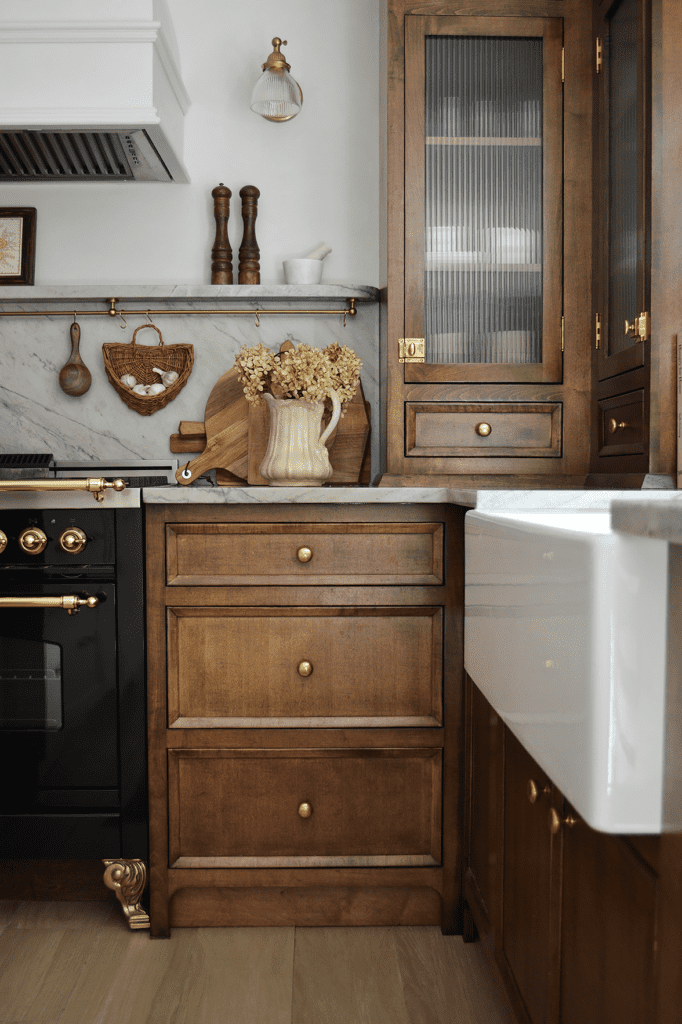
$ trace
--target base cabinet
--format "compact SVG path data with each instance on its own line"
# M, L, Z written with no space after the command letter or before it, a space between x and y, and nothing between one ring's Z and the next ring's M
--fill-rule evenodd
M401 505L265 505L244 507L195 504L148 506L147 536L151 935L167 937L171 926L238 925L440 925L446 933L461 931L461 887L463 508Z
M659 836L614 836L596 832L581 820L551 781L495 713L473 682L467 677L465 815L465 920L470 916L483 941L487 944L513 1004L517 1019L524 1024L584 1024L587 1020L607 1024L657 1024L657 923L660 911ZM484 851L473 829L483 820L488 849Z

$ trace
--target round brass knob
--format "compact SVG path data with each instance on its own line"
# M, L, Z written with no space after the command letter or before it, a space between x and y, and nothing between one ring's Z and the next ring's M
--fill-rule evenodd
M475 432L480 436L484 437L490 435L491 431L491 425L485 422L480 422L475 427Z
M84 603L87 607L92 609L98 606L99 602L98 597L94 596L88 596Z
M298 549L297 553L297 557L300 562L305 563L309 562L312 558L313 554L312 550L308 547L305 546Z
M311 805L307 802L303 802L298 808L298 813L301 818L309 818L312 814L313 810Z
M0 554L4 551L7 545L7 537L4 532L0 530Z
M60 546L66 553L76 554L82 551L85 547L87 543L87 537L83 530L77 527L71 527L63 532L59 539Z
M608 424L608 429L611 434L615 433L619 429L624 429L628 427L627 423L623 421L619 422L614 418L610 418Z
M308 677L313 673L313 668L312 663L306 660L302 660L298 665L297 669L300 676L304 677Z
M547 795L551 792L550 787L546 784L541 791L534 779L529 779L527 786L527 796L530 803L535 804L541 795Z
M562 826L573 827L580 820L575 816L568 814L563 820L553 806L549 811L548 818L549 830L552 835L556 835L560 830Z
M34 527L23 530L18 539L19 544L23 551L29 554L34 555L40 554L45 548L47 544L47 536L40 528Z

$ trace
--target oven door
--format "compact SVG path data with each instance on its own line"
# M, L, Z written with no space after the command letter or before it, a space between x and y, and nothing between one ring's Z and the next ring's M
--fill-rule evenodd
M118 728L115 608L115 583L84 579L31 583L28 578L13 582L0 578L0 596L24 599L68 595L97 596L97 607L82 606L74 615L61 608L0 607L0 768L4 782L0 799L0 856L52 858L116 856L119 840Z

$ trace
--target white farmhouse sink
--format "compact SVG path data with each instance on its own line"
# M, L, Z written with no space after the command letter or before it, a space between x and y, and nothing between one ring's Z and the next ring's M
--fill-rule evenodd
M614 833L661 833L663 810L668 571L667 544L663 540L623 535L610 531L610 511L594 511L506 513L475 511L466 514L465 667L470 676L513 732L590 826Z

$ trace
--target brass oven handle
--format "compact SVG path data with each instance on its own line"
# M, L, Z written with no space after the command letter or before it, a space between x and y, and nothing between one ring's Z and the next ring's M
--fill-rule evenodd
M123 491L126 487L125 480L119 479L110 482L103 478L84 478L82 479L60 479L12 480L0 481L0 491L85 491L93 493L96 501L103 501L103 491L110 488L118 492Z
M76 595L64 595L60 596L37 596L15 597L0 597L0 608L32 608L37 609L58 608L67 610L69 614L76 614L82 606L94 609L99 603L99 599L95 596L90 596L86 598L81 598Z
M7 545L7 537L5 533L0 529L0 554L4 551Z

